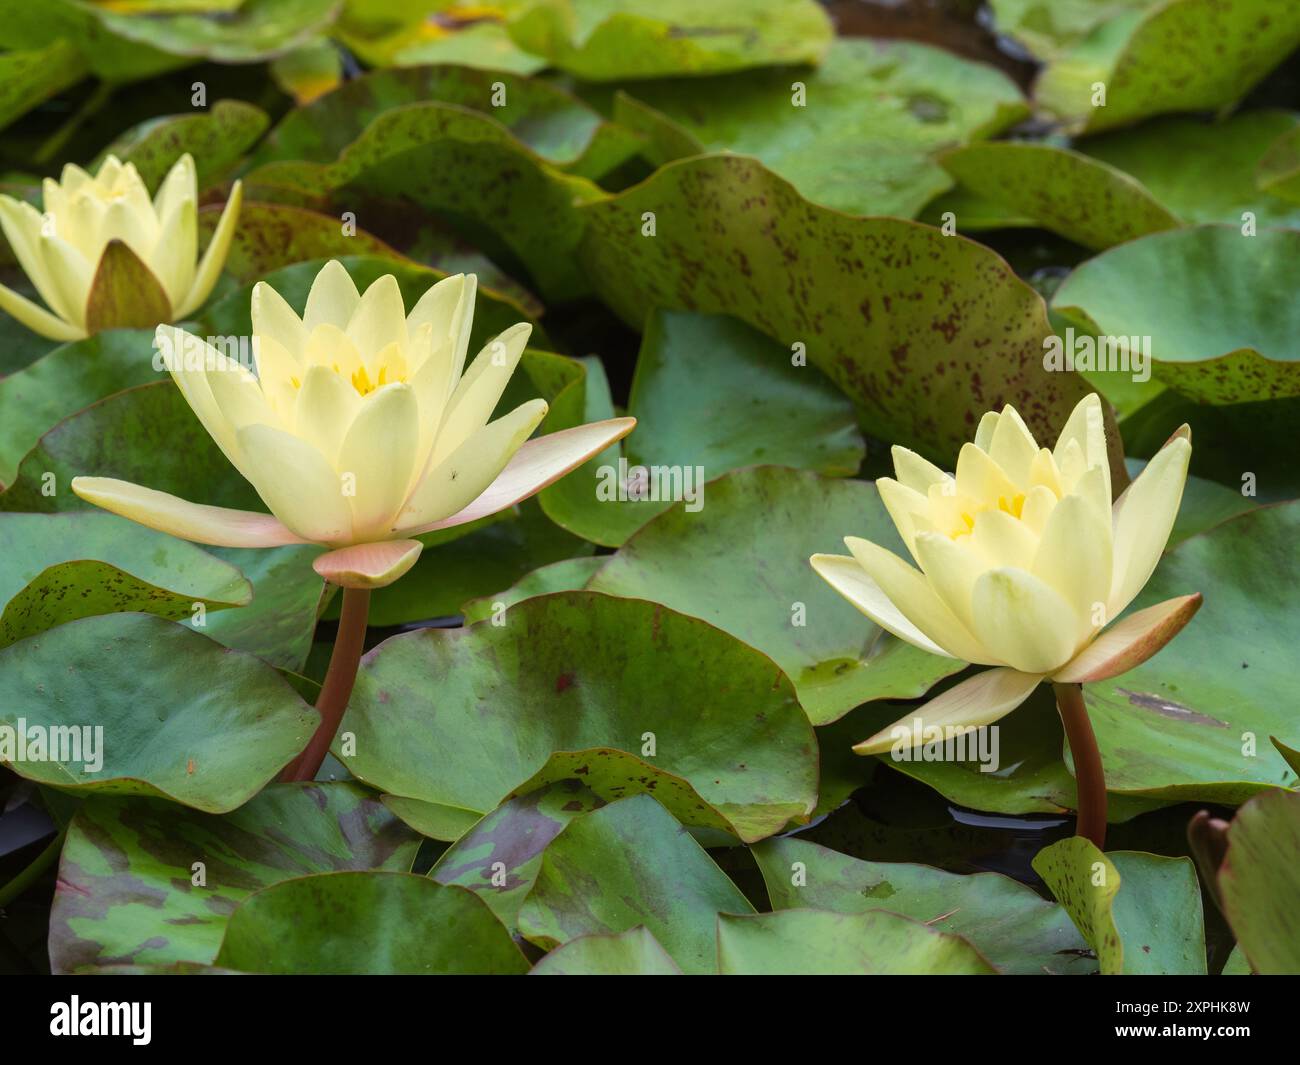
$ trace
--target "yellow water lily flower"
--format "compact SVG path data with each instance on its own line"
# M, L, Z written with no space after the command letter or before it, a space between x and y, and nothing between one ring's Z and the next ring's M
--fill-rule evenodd
M380 588L408 571L421 551L418 534L470 522L503 510L541 489L631 431L636 419L619 417L528 440L547 412L547 403L536 398L489 422L524 349L532 326L521 323L501 333L465 368L477 287L474 275L449 276L429 289L407 315L396 278L383 275L361 295L339 262L329 262L316 276L301 317L264 281L251 293L255 374L204 341L174 326L159 326L156 339L164 363L202 424L235 467L254 486L271 513L261 514L201 505L115 478L77 477L71 487L81 498L145 525L198 543L249 548L311 542L333 548L314 562L320 575L345 588Z
M1170 600L1137 612L1113 625L1150 578L1167 542L1181 501L1191 452L1190 430L1183 425L1113 505L1101 401L1091 394L1076 406L1053 449L1040 448L1016 411L1011 407L984 415L973 442L962 446L953 477L904 447L892 448L897 477L877 480L879 494L918 568L868 540L846 537L851 557L823 554L810 559L816 571L869 618L901 639L931 653L995 667L965 681L853 748L864 755L909 747L931 727L972 727L990 724L1017 708L1042 681L1073 685L1118 675L1150 657L1184 626L1200 605L1199 593ZM917 717L923 728L906 728Z
M43 307L0 284L0 307L39 335L58 341L75 341L106 328L131 327L145 328L183 318L204 303L218 279L234 233L242 198L241 183L236 182L202 259L198 261L197 187L194 161L188 153L175 163L152 200L135 166L109 155L94 176L71 163L64 167L59 183L47 178L43 186L44 213L25 202L0 195L0 225L17 260L47 307Z

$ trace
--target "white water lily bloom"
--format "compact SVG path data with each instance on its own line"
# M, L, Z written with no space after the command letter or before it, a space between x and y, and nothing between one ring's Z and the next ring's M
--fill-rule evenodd
M377 279L362 296L341 264L331 261L316 276L301 317L264 281L252 290L252 319L257 376L200 339L172 326L158 327L161 357L196 415L232 464L256 488L271 515L199 505L121 480L78 476L71 485L81 498L152 528L207 545L260 547L307 542L335 548L314 563L323 577L346 587L377 587L390 583L413 566L422 546L414 535L486 517L530 496L628 433L636 419L619 417L528 440L547 412L547 403L535 398L494 421L489 420L523 352L532 326L520 323L500 334L465 368L476 294L475 276L455 275L436 283L407 315L396 279L390 274Z
M867 616L894 635L928 652L995 667L956 686L904 719L921 718L926 726L986 726L1018 707L1041 681L1085 682L1117 675L1149 658L1188 621L1201 602L1198 594L1170 600L1133 614L1109 629L1150 578L1167 542L1180 504L1191 452L1189 428L1182 426L1113 506L1102 407L1096 394L1078 403L1053 449L1040 448L1013 407L984 415L973 442L962 446L953 477L904 447L892 449L897 477L877 480L880 496L919 569L866 539L845 538L852 556L816 555L810 561L818 573ZM854 747L861 754L881 753L895 745L895 725Z
M199 307L212 291L227 256L240 209L242 185L236 182L202 259L198 261L197 185L194 162L188 153L175 163L152 199L134 165L109 155L94 177L72 163L64 167L59 183L47 178L43 186L44 213L24 202L0 195L0 225L17 260L46 305L45 309L0 284L0 307L38 334L57 341L78 340L107 327L148 327L180 319Z

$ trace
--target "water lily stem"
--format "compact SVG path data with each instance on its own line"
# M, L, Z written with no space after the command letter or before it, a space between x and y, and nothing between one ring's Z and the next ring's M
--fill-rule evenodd
M324 682L316 706L322 720L301 755L283 771L279 779L283 782L309 781L314 779L329 750L346 710L354 684L364 645L370 598L370 589L345 588L337 634Z
M1074 764L1077 793L1077 808L1076 835L1088 839L1100 850L1104 850L1107 821L1107 801L1106 786L1100 753L1083 698L1082 685L1075 683L1054 683L1053 687Z

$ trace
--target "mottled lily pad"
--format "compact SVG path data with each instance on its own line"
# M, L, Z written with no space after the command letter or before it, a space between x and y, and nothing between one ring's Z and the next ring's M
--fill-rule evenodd
M242 807L223 817L192 811L156 800L96 797L83 805L71 824L62 856L51 922L51 964L55 971L68 972L88 966L208 963L215 958L229 913L253 891L291 876L342 869L408 870L420 841L360 786L348 783L271 786Z
M682 971L648 930L641 925L617 934L594 934L578 937L553 950L534 966L529 975L571 975L602 976L637 975L680 975Z
M1300 930L1297 926L1296 898L1300 898L1300 794L1277 791L1257 796L1240 809L1228 829L1228 852L1219 872L1219 885L1226 913L1241 950L1255 971L1264 974L1300 974Z

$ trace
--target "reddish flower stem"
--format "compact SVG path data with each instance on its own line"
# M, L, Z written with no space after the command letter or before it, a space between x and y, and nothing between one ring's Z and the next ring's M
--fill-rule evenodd
M364 646L370 596L370 589L345 588L337 634L327 671L316 706L322 720L304 751L278 777L281 782L309 781L314 779L329 750L346 710L354 684Z
M1054 683L1053 688L1074 764L1077 793L1077 810L1076 835L1088 839L1100 850L1104 850L1107 821L1107 792L1102 763L1094 732L1084 703L1081 684Z

